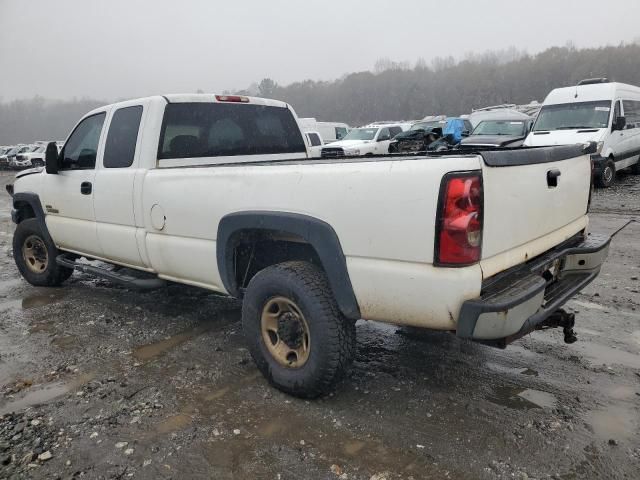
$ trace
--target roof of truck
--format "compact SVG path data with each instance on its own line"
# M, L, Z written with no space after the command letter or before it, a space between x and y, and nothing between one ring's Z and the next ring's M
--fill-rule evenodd
M602 83L581 85L558 88L551 91L544 100L544 105L583 102L605 100L613 100L617 92L621 91L632 92L640 96L640 87L616 82L611 82L607 83Z
M86 116L102 111L110 107L125 105L130 106L136 102L140 102L152 99L163 99L168 103L233 103L255 105L261 105L285 108L289 108L288 104L281 101L256 97L221 94L212 94L208 93L198 94L193 94L187 93L185 94L170 94L145 97L117 102L99 107L89 112ZM241 98L242 101L223 100L226 98Z

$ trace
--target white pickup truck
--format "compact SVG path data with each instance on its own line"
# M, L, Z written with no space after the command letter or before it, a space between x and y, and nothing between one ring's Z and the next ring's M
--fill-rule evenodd
M158 96L114 104L91 111L74 128L59 155L53 142L47 147L46 168L23 171L8 189L13 198L14 259L23 277L34 286L57 286L77 269L141 288L154 288L166 280L197 286L243 299L242 321L247 343L259 369L273 385L292 395L316 397L332 387L355 355L355 320L366 319L454 332L460 337L501 346L539 327L564 326L567 340L572 341L572 317L558 308L597 276L608 252L609 238L586 234L591 180L590 151L581 145L464 153L311 160L293 109L285 103L253 97L200 95ZM96 265L86 261L95 259L145 272L136 276Z

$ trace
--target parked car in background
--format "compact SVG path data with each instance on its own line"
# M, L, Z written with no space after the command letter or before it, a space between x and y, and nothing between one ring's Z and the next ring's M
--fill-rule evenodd
M396 135L389 144L388 153L409 153L413 152L426 151L428 145L432 143L442 136L442 132L446 124L446 119L440 119L436 120L420 121L414 124L407 130Z
M463 137L463 132L472 130L472 124L468 118L455 117L451 118L448 118L442 132L442 136L427 146L427 151L442 151L450 149L458 145Z
M308 131L318 132L322 139L323 143L330 143L344 138L351 128L346 123L336 122L326 122L318 121L314 118L300 118L299 123L303 131L307 132Z
M4 147L0 148L0 169L7 169L8 167L9 162L8 157L8 153L15 147L6 146L8 147Z
M610 82L606 79L589 79L579 82L577 86L559 88L551 91L545 100L531 132L523 144L530 146L564 145L590 142L597 142L598 150L592 157L594 168L594 180L599 187L608 187L614 183L616 171L630 167L633 173L640 174L640 87L620 83Z
M309 132L305 132L305 137L308 144L310 155L309 153L310 158L319 158L321 157L323 142L321 136L319 132L307 131Z
M326 158L348 156L381 155L387 155L391 139L403 131L403 125L399 124L371 124L366 126L353 129L341 140L322 147L321 157Z
M532 126L532 119L524 120L517 120L501 119L499 120L485 120L480 122L473 130L470 134L463 132L463 137L457 147L461 149L473 149L489 147L503 148L506 147L518 147L522 145Z
M534 120L537 114L536 105L539 111L540 104L533 104L521 106L510 104L487 107L473 110L471 114L467 116L474 129L477 127L480 122L487 120ZM532 112L530 115L524 111ZM519 110L522 108L526 111Z
M45 157L46 145L41 144L37 144L33 150L31 151L17 154L15 161L15 168L22 168L41 167L45 165Z
M9 168L19 169L31 167L31 161L28 155L36 150L42 146L36 145L26 145L17 149L17 151L13 155L9 157ZM44 155L44 151L42 155Z

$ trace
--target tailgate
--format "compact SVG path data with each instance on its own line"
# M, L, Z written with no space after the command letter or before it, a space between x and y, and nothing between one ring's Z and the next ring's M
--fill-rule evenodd
M485 278L530 259L557 245L587 226L587 212L591 183L591 157L584 153L582 145L570 146L531 148L482 152L483 166L484 215L481 265Z

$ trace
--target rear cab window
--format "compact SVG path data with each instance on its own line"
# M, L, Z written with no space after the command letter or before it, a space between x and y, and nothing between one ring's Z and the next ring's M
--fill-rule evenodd
M301 157L306 154L306 147L302 134L292 113L286 108L273 106L219 103L197 103L170 103L166 105L161 129L158 153L158 159L161 167L162 160L173 159L288 154L294 154Z
M134 160L139 129L143 110L142 106L131 106L121 108L116 111L113 116L108 131L103 159L103 164L105 168L126 168L131 166Z

